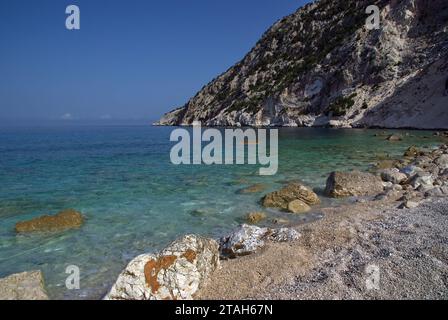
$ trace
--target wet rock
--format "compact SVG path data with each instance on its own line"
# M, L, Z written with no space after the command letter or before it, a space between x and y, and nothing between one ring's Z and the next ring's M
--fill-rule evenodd
M394 184L399 184L407 179L407 175L403 173L401 173L399 169L395 168L391 168L393 169L386 169L382 171L381 172L381 177L383 181L390 182Z
M375 164L375 168L381 170L381 169L385 169L394 168L400 165L400 162L397 160L393 160L390 159L386 160L382 160L378 161L376 165Z
M0 279L0 300L47 300L49 299L46 292L44 288L44 281L43 276L41 271L31 271L11 275L7 277Z
M305 213L311 210L311 207L302 201L300 200L293 200L295 201L291 201L288 205L288 211L289 211L296 214Z
M273 192L265 196L262 200L263 206L273 208L278 208L284 210L288 210L289 203L295 200L300 200L308 205L314 205L320 203L320 201L316 193L315 193L310 189L298 183L292 183L278 191Z
M399 141L403 140L402 139L402 137L400 135L394 134L389 136L386 139L386 140L394 142Z
M289 220L280 218L275 218L271 220L271 223L279 225L283 225L291 223L290 222Z
M266 219L266 214L263 212L252 212L247 215L246 219L249 223L254 224L258 223L265 219Z
M46 215L30 220L16 223L15 227L16 233L37 232L45 232L58 231L76 228L78 228L82 226L84 222L84 218L82 214L72 209L68 209L60 212L55 215Z
M406 157L414 158L422 154L422 152L415 146L410 146L405 152L403 156Z
M220 249L222 257L234 258L238 256L242 256L251 254L264 247L267 241L282 242L297 240L300 235L296 230L288 228L275 229L265 228L261 228L254 226L246 225L242 225L235 230L229 235L221 238L220 243Z
M189 300L193 299L195 294L206 282L209 278L211 273L219 266L219 248L218 244L215 240L203 238L195 235L187 235L171 244L158 254L146 254L139 256L132 260L120 275L112 288L105 298L107 300Z
M258 193L263 192L266 188L267 187L263 184L255 184L253 185L248 187L240 190L237 192L240 194L245 194Z
M328 196L337 198L342 197L375 195L381 193L383 190L383 185L381 179L374 175L368 173L357 171L350 172L332 172L327 180L325 192Z

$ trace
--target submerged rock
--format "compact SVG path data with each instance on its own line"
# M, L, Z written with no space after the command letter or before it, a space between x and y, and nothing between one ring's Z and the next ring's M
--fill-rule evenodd
M263 220L267 217L265 213L261 212L252 212L248 214L246 219L249 223L254 224L255 224Z
M261 228L254 226L246 225L242 225L232 232L231 234L220 239L220 251L222 256L225 257L234 258L238 256L242 256L251 254L264 247L266 242L266 241L283 242L296 240L301 236L296 230L288 228L275 229L265 228Z
M392 135L389 136L389 138L388 136L386 140L391 141L401 141L402 139L402 137L398 135L394 134Z
M210 275L219 265L219 248L218 244L215 240L203 238L195 235L187 235L171 244L158 254L147 254L141 255L132 260L120 275L110 291L105 298L107 300L191 300L208 279Z
M380 178L372 174L358 171L354 171L350 172L332 172L327 180L325 192L328 196L337 198L341 197L358 196L362 196L377 195L383 191L383 185Z
M240 194L260 193L266 189L266 186L262 184L255 184L253 185L248 187L240 190L237 192Z
M292 201L299 200L309 206L314 205L320 203L320 200L316 193L315 193L310 189L298 183L292 183L278 191L273 192L266 195L262 200L263 206L273 208L278 208L284 210L289 210L289 205Z
M7 277L0 279L0 300L47 300L49 299L46 292L44 288L44 281L43 276L41 271L31 271L11 275Z
M46 215L30 220L16 223L15 227L16 233L34 232L38 232L57 231L81 227L84 222L84 218L82 214L72 209L68 209L60 212L55 215Z

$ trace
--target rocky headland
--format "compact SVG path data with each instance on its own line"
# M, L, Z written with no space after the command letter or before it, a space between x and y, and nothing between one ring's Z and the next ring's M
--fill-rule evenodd
M195 121L200 121L207 126L295 126L365 127L443 129L448 128L448 98L446 84L448 73L448 5L445 0L409 0L401 1L379 0L320 0L305 6L274 24L243 59L205 86L183 106L163 116L155 125L190 125ZM380 29L371 31L366 28L366 7L376 4L380 10Z

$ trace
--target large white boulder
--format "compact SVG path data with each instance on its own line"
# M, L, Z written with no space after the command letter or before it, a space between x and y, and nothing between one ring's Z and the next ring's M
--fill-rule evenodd
M219 265L219 248L218 243L214 240L201 237L194 235L187 235L171 244L158 254L147 254L141 255L132 260L125 269L119 276L112 288L105 298L107 300L192 300L195 294L204 284L208 279L210 275Z

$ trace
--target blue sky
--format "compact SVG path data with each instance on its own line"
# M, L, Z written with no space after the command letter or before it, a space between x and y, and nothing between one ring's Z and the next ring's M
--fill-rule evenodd
M247 53L267 28L279 19L291 13L309 1L289 0L162 0L27 0L0 0L0 120L17 119L60 119L64 117L74 119L155 119L165 112L183 104L205 84L239 60ZM81 30L70 31L65 28L65 8L71 4L79 5L81 13Z

